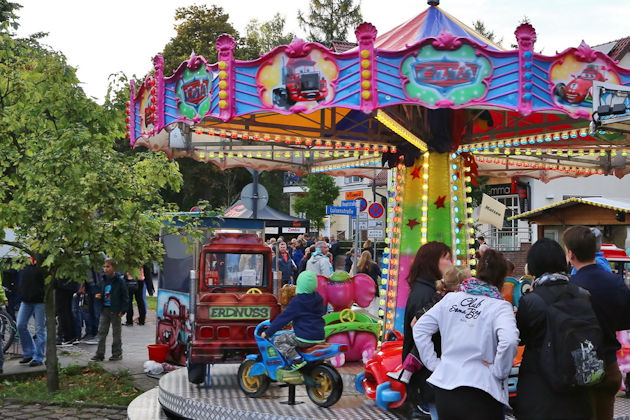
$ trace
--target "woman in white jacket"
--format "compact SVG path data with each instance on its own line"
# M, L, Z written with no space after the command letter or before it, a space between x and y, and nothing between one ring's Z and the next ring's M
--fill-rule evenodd
M487 250L480 259L478 266L478 278L472 278L463 282L460 291L449 293L418 320L413 329L413 335L422 363L434 373L426 380L435 387L438 416L441 420L474 419L492 420L504 418L504 406L508 406L508 393L507 380L517 348L519 336L511 303L504 300L500 292L507 270L506 260L499 251ZM442 357L437 357L431 337L438 329L441 335Z

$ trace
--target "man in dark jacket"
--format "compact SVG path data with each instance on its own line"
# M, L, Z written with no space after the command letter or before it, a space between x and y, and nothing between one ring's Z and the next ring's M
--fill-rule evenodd
M591 303L603 333L602 346L600 353L603 359L605 367L605 376L603 382L594 387L590 391L590 398L596 419L613 419L615 396L620 388L622 378L616 357L616 353L621 347L616 338L616 331L630 328L628 324L630 308L630 291L620 276L607 272L596 263L596 238L591 229L585 226L574 226L565 231L563 239L567 253L567 259L578 272L570 278L570 282L589 291L591 295Z
M123 275L115 271L115 262L111 259L106 259L103 266L104 275L99 285L100 289L100 293L96 295L96 299L101 299L103 307L101 312L99 324L98 335L99 339L96 354L91 360L96 361L100 361L104 360L106 339L111 323L113 334L112 351L112 355L108 360L113 361L122 360L121 321L121 317L126 314L129 302L127 286Z
M325 312L322 297L316 290L317 286L317 276L309 271L305 271L298 276L296 290L296 294L284 310L275 318L266 331L260 335L264 338L272 338L273 334L290 322L293 322L294 333L285 333L276 338L274 343L278 350L291 365L292 371L302 368L306 363L295 348L309 347L316 343L323 342L325 337L323 316Z
M22 298L22 302L18 312L17 323L17 327L23 352L23 358L19 363L24 365L27 364L31 367L41 366L44 362L46 343L46 322L44 298L44 276L33 260L33 264L22 269L18 275L18 281ZM28 328L29 319L33 316L35 323L35 342Z

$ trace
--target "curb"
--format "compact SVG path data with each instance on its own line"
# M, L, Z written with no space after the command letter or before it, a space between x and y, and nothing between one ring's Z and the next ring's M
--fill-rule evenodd
M58 402L54 401L32 400L27 400L16 398L5 398L4 401L5 404L30 404L28 405L37 404L50 406L51 405L65 407L90 408L99 408L119 410L126 410L128 406L87 403L76 401L78 402Z

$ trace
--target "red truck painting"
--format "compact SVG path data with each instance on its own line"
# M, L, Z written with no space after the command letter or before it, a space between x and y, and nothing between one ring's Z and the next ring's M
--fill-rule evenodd
M288 109L295 104L299 102L312 101L322 102L328 95L328 87L327 82L317 67L315 62L308 57L290 58L286 65L282 64L282 85L273 89L272 96L273 104L278 107Z

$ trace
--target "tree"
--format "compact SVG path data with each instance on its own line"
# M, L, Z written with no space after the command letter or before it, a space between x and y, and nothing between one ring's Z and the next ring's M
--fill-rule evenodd
M494 32L487 28L485 26L484 22L479 19L473 22L473 29L481 35L498 45L502 47L503 38L499 39L495 39L496 36Z
M308 14L298 11L298 22L301 28L308 32L308 37L310 41L318 42L326 46L330 46L334 40L347 41L348 31L359 25L363 20L360 9L360 4L355 4L354 0L311 0L309 6Z
M323 219L326 214L326 206L332 204L339 194L340 188L335 184L334 180L331 176L323 174L311 174L304 177L308 191L305 196L296 198L294 205L294 210L298 213L305 213L307 218L312 222L315 229L319 231L323 228Z
M296 37L292 32L284 33L285 18L278 13L269 21L261 23L256 19L252 19L248 24L246 28L246 35L241 44L239 57L246 60L258 59L260 55L268 52L277 46L289 44Z
M238 32L228 20L230 15L225 13L223 8L217 6L193 5L188 7L181 7L176 9L175 17L176 23L176 36L169 41L162 52L165 62L165 76L169 76L169 70L174 70L184 61L188 59L193 51L198 55L205 57L211 63L217 62L217 54L215 43L218 37L224 33L232 35L235 39L239 39Z
M94 265L102 262L102 252L117 260L122 270L132 270L149 260L161 258L162 250L158 237L166 207L160 198L159 191L165 188L178 189L182 179L175 163L170 163L163 154L145 153L127 155L114 151L115 140L124 137L124 112L120 104L113 103L109 97L103 107L91 101L79 86L74 69L67 64L64 55L42 46L35 38L15 39L5 21L0 31L0 114L0 150L4 151L0 165L0 232L7 228L13 229L16 240L8 241L0 236L0 243L16 247L25 256L13 262L17 265L25 265L28 256L33 257L46 276L45 295L48 339L46 352L48 389L52 392L59 389L55 340L55 305L53 292L55 279L83 280L89 261Z

